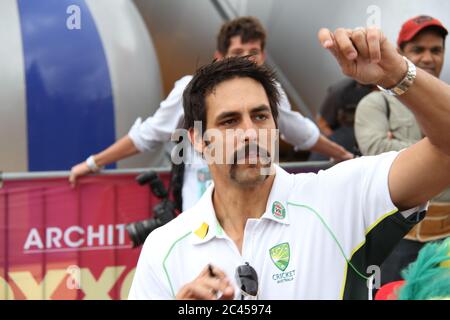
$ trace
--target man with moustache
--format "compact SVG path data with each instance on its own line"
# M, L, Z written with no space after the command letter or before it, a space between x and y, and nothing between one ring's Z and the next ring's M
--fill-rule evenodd
M140 117L130 130L128 134L104 150L73 167L69 179L70 183L74 186L78 178L90 173L98 171L104 166L144 151L155 152L160 144L171 140L172 133L182 125L184 116L183 112L182 93L193 76L189 75L178 80L166 100L162 102L155 114L142 122ZM293 145L296 150L310 150L327 156L338 162L353 158L353 154L321 135L317 126L310 120L304 117L300 113L293 111L286 94L280 84L277 84L280 96L279 105L279 129L284 140ZM260 66L265 63L267 34L265 29L257 18L249 16L250 17L239 17L223 24L217 36L217 49L214 55L215 59L246 56ZM211 181L207 165L200 157L195 156L184 164L186 165L177 167L183 182L177 182L174 192L178 206L185 210L193 206L201 196ZM177 186L182 185L181 192Z
M267 163L267 155L274 153L271 132L277 129L278 97L275 78L269 70L244 58L230 58L207 65L198 71L184 92L185 126L194 149L208 159L215 159L207 163L214 181L196 205L149 235L143 247L129 295L129 299L231 299L235 298L286 299L368 299L368 267L379 264L400 239L422 218L427 201L450 184L450 87L422 70L400 55L379 30L374 28L349 30L340 28L333 33L326 28L319 31L321 45L334 55L344 74L363 84L375 84L394 94L414 112L427 137L401 152L393 152L346 161L318 174L289 174L274 163ZM227 152L212 156L219 149L233 150L233 159L246 161L230 164ZM261 157L254 146L265 149ZM199 121L203 130L194 125Z

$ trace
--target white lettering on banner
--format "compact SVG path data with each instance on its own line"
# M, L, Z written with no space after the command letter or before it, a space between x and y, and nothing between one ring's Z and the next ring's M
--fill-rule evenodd
M84 243L84 239L82 238L75 242L71 240L71 237L70 237L73 232L77 232L79 235L83 235L84 234L84 230L81 227L77 226L72 226L68 228L64 234L64 240L68 247L75 248L79 247Z
M57 227L49 227L44 230L43 235L38 230L38 228L32 228L29 232L23 247L25 253L56 252L79 250L96 250L116 248L128 248L131 246L125 244L125 233L126 231L125 224L119 224L115 225L88 225L85 229L79 226L70 226L65 229Z
M114 229L114 225L108 225L108 238L107 236L108 241L107 243L108 245L112 245L113 243L113 237Z
M27 250L32 246L36 247L38 249L43 249L44 247L41 238L37 229L36 228L32 228L29 233L25 242L24 246L24 250Z
M60 248L62 247L60 241L62 237L62 233L61 229L53 227L49 227L51 228L47 228L46 233L47 237L46 238L46 247L48 248L57 247L55 248Z
M119 239L118 240L119 244L124 244L125 242L125 237L124 239L125 233L125 224L119 224L115 226L118 231L119 231L118 234Z
M100 225L98 228L98 232L96 232L94 231L94 227L90 225L87 229L88 238L87 243L88 246L93 246L94 244L94 239L97 238L100 246L103 246L105 241L104 240L104 236L105 234L104 229L104 225Z

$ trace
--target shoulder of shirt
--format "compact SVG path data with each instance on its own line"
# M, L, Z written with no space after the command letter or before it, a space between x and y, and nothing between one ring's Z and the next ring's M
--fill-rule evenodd
M285 92L281 84L282 83L280 83L277 81L275 81L275 85L279 92L285 94Z
M178 86L184 85L182 86L187 86L189 82L193 79L193 76L191 75L187 75L185 76L184 76L176 81L175 84L176 88Z
M192 80L193 76L189 75L187 75L175 81L174 85L169 94L168 99L173 98L181 99L182 96L185 89L188 85L191 80Z
M395 151L390 151L376 155L364 156L345 161L338 163L331 167L325 170L320 170L317 174L317 176L323 176L337 177L341 175L348 177L351 173L355 173L359 171L361 173L360 168L373 168L376 164L386 160L395 158L399 152Z
M330 190L338 191L336 187L342 188L342 183L348 183L354 179L360 179L357 177L363 177L370 169L374 170L387 159L392 157L398 152L389 152L374 156L367 156L341 162L325 170L321 170L316 173L315 172L294 174L294 182L290 190L288 198L289 202L303 201L307 203L310 201L322 201L327 197L333 197L336 193L329 193Z
M287 95L280 83L277 81L275 81L275 85L278 91L280 98L279 103L279 107L283 109L291 109L290 103L287 97Z

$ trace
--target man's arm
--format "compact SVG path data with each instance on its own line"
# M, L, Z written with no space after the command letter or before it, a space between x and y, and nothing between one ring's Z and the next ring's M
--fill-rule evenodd
M414 84L399 99L413 111L423 131L427 137L419 142L400 153L393 163L389 173L389 189L392 201L401 210L408 209L419 205L432 198L450 184L450 129L450 88L447 84L419 69ZM332 33L327 29L321 29L319 33L319 39L324 48L329 49L340 65L343 73L364 84L376 84L386 88L391 88L395 86L405 77L407 70L407 64L378 28L352 30L339 29Z
M317 115L316 120L319 128L322 133L327 137L331 136L334 132L333 130L325 119L320 115L321 114Z
M100 167L122 160L136 154L147 150L151 151L155 144L159 144L162 142L170 141L171 135L178 125L184 114L182 103L182 94L192 76L186 76L176 82L175 86L165 100L161 102L160 106L153 116L149 117L142 124L139 118L131 129L129 133L109 147L94 156L94 160L97 166ZM84 161L72 167L69 179L70 183L74 186L78 178L92 172Z
M133 155L139 153L139 151L135 146L132 141L127 135L122 138L106 149L98 154L94 155L94 161L98 167L102 167L106 165L123 159ZM69 181L73 187L76 183L76 181L78 178L87 174L91 173L91 169L90 169L87 164L85 160L71 168L71 172L69 177Z
M411 89L403 95L399 97L399 100L409 107L413 112L424 133L428 138L430 143L450 157L450 87L449 85L418 68L417 71L417 77Z
M310 150L314 152L320 153L328 156L337 162L348 160L354 158L354 155L346 150L345 148L334 142L330 140L321 134L318 140L314 146Z
M401 152L392 165L389 176L389 189L393 203L400 209L409 209L424 203L439 194L450 185L450 157L432 144L428 138L426 138Z

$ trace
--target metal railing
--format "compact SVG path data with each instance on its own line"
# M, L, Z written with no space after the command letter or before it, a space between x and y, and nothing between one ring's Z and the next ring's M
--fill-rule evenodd
M68 181L69 171L4 173L0 177L4 183L0 191L0 299L45 299L51 297L58 299L81 299L83 294L95 299L126 299L139 254L139 249L133 249L125 231L125 224L150 218L152 214L152 209L159 201L147 188L143 188L136 183L135 176L141 173L153 170L161 174L162 180L168 184L170 167L146 168L105 170L100 173L88 177L76 188L70 188ZM294 162L279 164L289 172L313 172L330 167L332 162ZM71 270L75 270L75 274L69 273L80 285L79 290L68 287L65 276ZM37 281L33 278L36 274L43 279L39 289L31 291L27 289ZM97 279L92 275L102 269L101 276L101 285L97 285ZM56 286L45 285L51 282L60 284ZM118 277L123 273L125 277Z
M4 181L10 181L53 178L62 178L69 177L71 171L43 171L41 172L0 172L0 184ZM325 161L314 161L310 162L290 162L280 163L280 166L286 170L302 171L310 169L318 170L330 168L333 164L333 162ZM140 174L144 172L153 171L159 173L168 173L172 169L169 167L159 167L151 168L114 169L109 169L103 170L95 175L117 175Z

